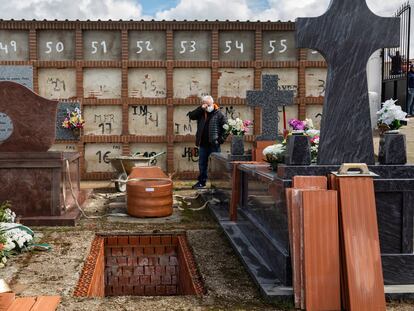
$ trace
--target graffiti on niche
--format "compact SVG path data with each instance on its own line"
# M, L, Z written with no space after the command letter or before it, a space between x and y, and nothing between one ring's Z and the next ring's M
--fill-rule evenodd
M98 150L96 153L97 159L99 164L104 163L108 164L110 163L109 156L111 155L112 151L110 150ZM122 148L118 145L115 145L111 147L113 148L111 149L115 150L119 150Z
M186 158L188 162L198 162L199 154L199 149L196 147L184 147L181 157L185 159Z
M158 153L154 151L144 151L142 152L136 152L135 151L134 156L139 156L147 158L149 158L154 156ZM151 165L157 165L157 158L156 158L151 161Z
M147 125L152 124L156 127L160 126L159 125L159 117L158 112L151 112L148 107L148 105L141 105L139 106L132 106L132 115L138 117L140 117L144 119L144 124Z
M102 135L110 135L112 132L112 126L115 121L115 119L114 114L95 114L94 117L94 123L98 125L98 126L101 130Z
M132 89L130 96L134 98L149 97L162 97L166 95L165 89L158 80L151 74L145 74L142 81L140 83L137 87Z
M54 91L58 92L62 91L66 91L66 85L65 81L58 78L53 78L51 77L47 79L47 84L51 85L53 90Z

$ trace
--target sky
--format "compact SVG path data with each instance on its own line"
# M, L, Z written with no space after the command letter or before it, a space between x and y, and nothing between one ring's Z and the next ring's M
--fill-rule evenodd
M172 0L168 1L158 0L23 0L1 0L0 19L31 19L86 20L106 20L110 19L115 20L121 19L126 20L149 20L153 19L158 20L196 20L240 20L283 21L294 20L298 17L308 17L322 15L327 9L331 0ZM366 0L368 5L375 14L382 16L392 16L396 10L407 0Z
M5 19L67 19L71 20L78 19L82 20L89 19L93 20L100 19L104 20L111 19L115 20L122 19L127 20L154 19L158 20L163 19L170 20L175 19L180 20L184 19L191 20L217 20L260 20L264 21L291 20L301 16L317 16L323 13L328 7L330 0L247 0L173 0L169 1L157 0L27 0L2 0L0 18ZM368 4L375 14L390 17L405 0L367 0Z

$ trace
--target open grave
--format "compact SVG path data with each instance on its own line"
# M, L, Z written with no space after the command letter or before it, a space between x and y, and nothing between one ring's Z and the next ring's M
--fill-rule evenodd
M204 290L200 276L195 265L194 258L188 244L185 233L147 234L109 234L96 235L93 241L90 252L87 258L74 294L77 297L86 297L123 296L127 295L142 296L194 295L202 295Z

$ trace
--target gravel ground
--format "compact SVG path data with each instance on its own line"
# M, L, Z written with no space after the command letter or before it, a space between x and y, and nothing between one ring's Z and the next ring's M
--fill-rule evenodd
M112 217L110 223L107 217L92 219L82 219L76 227L56 227L34 228L38 239L43 242L51 244L53 248L50 252L27 253L11 259L5 269L0 270L0 277L5 279L19 296L46 295L62 295L62 301L58 310L78 311L83 310L93 311L120 310L293 310L289 304L271 305L262 300L258 291L226 239L224 235L206 210L194 212L186 211L182 212L175 209L175 216L169 221L151 221L139 220L128 222L122 217ZM162 297L112 297L95 299L91 298L76 298L72 296L93 238L96 232L151 232L155 230L164 231L185 230L192 249L207 292L202 298L186 296ZM122 202L124 197L119 197L110 191L96 191L87 202L85 210L88 215L103 215L111 212L110 202ZM407 303L391 303L386 310L414 310L414 305ZM176 191L182 195L194 194L188 191Z

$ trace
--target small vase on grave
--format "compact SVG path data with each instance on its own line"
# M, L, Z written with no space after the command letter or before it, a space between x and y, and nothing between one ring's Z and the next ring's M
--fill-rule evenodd
M407 163L406 138L404 134L400 134L398 130L390 130L383 133L380 137L379 149L378 158L379 163L383 165L399 165Z
M234 155L243 155L244 153L244 136L242 135L233 135L231 141L231 154Z
M311 151L310 138L302 133L296 133L287 138L287 148L285 160L285 164L290 165L311 165Z

